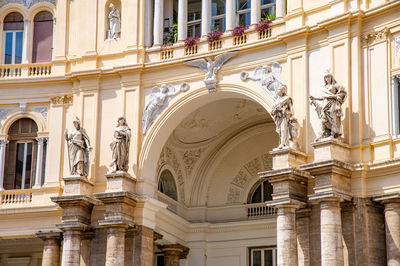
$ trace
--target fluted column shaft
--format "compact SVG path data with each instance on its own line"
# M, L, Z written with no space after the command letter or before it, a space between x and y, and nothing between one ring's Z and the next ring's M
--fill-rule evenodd
M41 180L43 169L42 164L43 166L43 150L44 144L47 139L47 138L40 137L36 138L36 139L38 143L37 156L36 168L35 181L33 188L40 188L41 186Z
M321 264L325 266L343 266L344 264L343 252L342 235L341 212L339 199L329 199L321 201L320 206L320 215L321 237Z
M163 35L164 9L164 0L155 0L154 5L154 29L153 27L154 33L153 32L154 39L154 45L159 45L163 44Z
M279 206L277 213L277 259L278 265L287 266L296 266L298 261L297 256L297 238L295 224L295 206Z
M187 22L188 18L187 11L187 0L178 0L178 40L182 40L186 39L187 35Z
M30 31L30 27L31 21L27 19L25 19L24 24L24 30L23 43L22 60L22 64L28 64L29 62L29 51Z

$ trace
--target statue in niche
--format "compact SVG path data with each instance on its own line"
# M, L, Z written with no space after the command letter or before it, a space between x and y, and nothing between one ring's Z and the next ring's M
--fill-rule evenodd
M145 108L143 112L142 123L142 133L145 134L147 130L153 122L158 115L162 112L169 102L171 98L181 92L184 92L188 90L188 84L183 82L180 86L179 90L175 91L175 87L172 85L163 85L160 87L154 87L152 90L149 101Z
M283 86L287 86L281 81L281 76L282 68L280 64L275 62L270 66L265 66L257 67L254 71L254 76L250 76L247 71L241 71L240 78L244 81L248 79L256 81L257 85L261 88L267 92L276 100L278 97L278 92Z
M82 128L80 120L76 116L76 118L73 122L75 129L70 134L66 128L65 133L65 138L67 142L68 146L68 150L70 174L73 175L88 176L90 159L89 155L91 150L89 137L84 128Z
M322 89L322 96L318 97L310 96L310 104L315 106L316 111L321 122L321 130L318 136L315 141L319 141L323 138L329 137L338 138L342 135L341 118L343 115L341 107L345 100L347 95L347 93L344 88L344 87L338 84L331 73L328 70L324 76L324 85ZM317 101L321 101L323 103L318 103Z
M109 172L114 173L120 171L126 172L128 170L129 156L129 148L131 133L129 126L127 125L125 117L119 117L117 126L114 131L113 141L110 145L112 152L112 162L110 165L111 168Z
M217 77L216 76L217 71L221 68L223 64L238 53L237 51L229 51L231 52L226 52L216 56L214 60L211 60L211 58L201 59L189 60L191 61L183 62L187 65L194 66L192 67L197 67L206 72L204 82L209 92L212 92L216 90Z
M109 23L109 28L107 32L108 34L107 39L118 39L120 36L121 29L120 28L120 14L119 10L115 8L114 4L110 3L109 8L111 10L108 15Z
M293 148L297 148L297 144L296 140L298 136L299 126L298 122L296 118L294 118L293 105L293 101L291 97L287 95L287 89L286 85L282 85L277 91L277 98L272 108L271 115L276 125L276 131L279 135L279 139L280 139L278 148L281 149L287 147Z

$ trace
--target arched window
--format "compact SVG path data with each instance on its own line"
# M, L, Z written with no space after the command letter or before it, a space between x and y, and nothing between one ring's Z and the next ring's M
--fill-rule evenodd
M12 12L6 16L3 22L3 29L4 33L3 38L3 48L2 55L3 64L21 64L22 60L23 42L23 38L24 24L23 17L20 13Z
M249 196L248 203L259 203L268 201L272 200L273 187L272 186L268 181L263 181L265 182L260 183L254 187L251 191Z
M40 11L34 18L34 26L32 58L32 63L41 62L50 62L52 59L53 30L53 17L51 13L46 11Z
M160 176L158 184L158 190L162 193L173 199L177 201L177 191L176 184L174 178L172 174L169 170L165 169L166 170L163 170Z
M27 118L23 118L14 122L9 129L8 134L8 138L9 142L7 146L6 154L4 186L5 189L26 189L31 188L34 184L40 186L43 179L43 172L45 159L44 158L46 151L46 146L43 145L43 138L37 138L38 126L32 119ZM37 173L40 175L38 180L34 180Z

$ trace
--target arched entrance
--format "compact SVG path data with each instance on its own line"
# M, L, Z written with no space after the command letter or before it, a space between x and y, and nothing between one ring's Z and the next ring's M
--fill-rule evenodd
M232 151L232 147L250 145L251 139L262 143L249 149L248 154L242 156L247 162L237 161L236 164L255 164L260 166L258 170L265 170L265 162L263 165L263 159L273 147L277 146L277 136L274 130L274 125L269 114L273 104L272 98L264 91L258 88L251 88L228 84L223 84L216 92L210 93L204 88L183 94L169 105L159 116L144 137L138 166L138 174L146 181L141 184L140 192L153 196L157 188L157 179L163 158L168 154L169 160L182 161L183 169L175 169L179 198L188 205L204 205L208 196L216 192L209 188L212 181L211 172L217 170L219 162L226 161L226 156ZM237 195L247 199L245 195L252 188L242 187L240 193L235 188L235 183L230 187L225 187L231 195L229 200L224 198L231 203L240 202ZM206 116L215 120L211 129L202 124L201 118L198 122L193 119L197 112L206 112ZM206 148L196 145L212 141L207 138L207 134L214 134L206 131L218 131L218 136L212 148ZM175 145L186 145L187 151L181 150L174 156L165 143L176 141ZM206 150L207 159L200 161L201 166L196 166L196 171L192 171L193 161L198 157L202 157L198 153ZM197 135L200 139L185 140L186 137L195 136L189 128L198 130ZM238 169L228 175L240 176L240 171L247 168ZM253 167L250 175L256 175L257 167ZM231 123L227 123L226 119L232 119ZM205 135L205 140L198 136ZM181 132L179 137L177 139L177 132ZM262 135L266 132L272 136ZM190 176L189 181L183 180ZM259 154L262 149L265 154ZM176 166L176 162L169 162ZM212 187L219 187L215 183ZM191 190L194 186L196 191ZM208 179L203 177L209 175ZM186 132L188 136L183 136ZM224 166L229 168L229 164Z

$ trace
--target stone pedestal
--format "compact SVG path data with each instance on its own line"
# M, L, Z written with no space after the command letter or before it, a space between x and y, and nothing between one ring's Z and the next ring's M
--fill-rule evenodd
M114 173L109 173L106 175L107 181L107 185L105 193L106 192L115 192L124 191L132 193L136 193L136 179L131 176L126 172L118 172Z
M394 194L386 195L374 198L374 200L382 203L385 207L384 211L385 219L385 231L386 243L387 265L390 266L400 266L400 193L396 193Z
M163 245L159 246L160 250L164 252L164 265L167 266L179 266L180 264L180 259L185 259L189 251L189 249L179 244L172 244L168 245Z
M62 237L62 233L60 232L55 232L51 231L49 232L45 232L39 231L36 235L36 236L44 241L43 251L42 262L42 266L49 266L60 265L60 248Z
M343 162L348 162L350 158L350 146L344 143L337 139L333 138L324 138L317 142L312 143L314 150L314 162L317 162L331 160L337 160Z
M280 169L292 167L297 167L300 165L305 163L307 159L307 155L297 150L295 150L291 148L285 147L287 148L279 149L274 149L269 153L272 155L273 161L273 169Z
M93 184L84 176L74 175L69 176L63 177L64 185L64 187L63 196L76 195L88 195L88 196L92 194Z
M142 225L138 225L135 232L134 239L134 266L153 266L154 264L153 259L154 261L154 232L152 229Z

